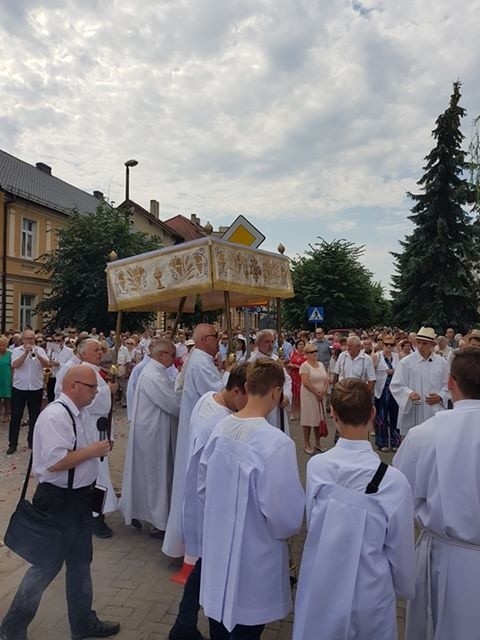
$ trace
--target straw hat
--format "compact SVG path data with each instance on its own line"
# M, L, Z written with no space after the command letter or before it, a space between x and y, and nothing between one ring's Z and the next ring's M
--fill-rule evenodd
M416 337L418 341L418 339L432 342L435 342L436 335L433 328L429 327L421 327L419 331L417 332Z

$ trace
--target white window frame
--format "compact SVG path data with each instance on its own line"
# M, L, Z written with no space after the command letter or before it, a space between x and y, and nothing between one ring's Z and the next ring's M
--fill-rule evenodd
M32 260L35 259L36 247L37 221L24 217L22 219L21 242L21 258Z
M20 325L22 332L27 325L33 328L34 324L33 321L35 316L36 300L36 295L28 293L20 293Z

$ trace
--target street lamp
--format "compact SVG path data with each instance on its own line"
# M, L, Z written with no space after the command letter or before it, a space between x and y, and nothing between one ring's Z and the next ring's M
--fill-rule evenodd
M125 197L126 207L128 211L129 209L130 202L129 199L129 171L130 167L134 167L138 165L138 161L134 159L129 159L124 163L126 168L126 172L125 193Z

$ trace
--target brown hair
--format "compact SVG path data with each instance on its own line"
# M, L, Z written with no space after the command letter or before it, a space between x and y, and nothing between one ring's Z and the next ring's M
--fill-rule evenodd
M340 421L346 425L357 426L362 426L368 423L370 420L372 409L372 396L365 383L360 380L351 378L347 378L337 382L333 388L331 398L331 404Z
M229 391L236 387L240 389L245 390L245 386L248 366L249 368L249 363L246 362L244 363L234 365L230 371L227 383L226 382L225 388Z
M246 376L247 388L249 395L266 396L270 391L276 387L283 387L285 376L282 366L274 360L267 358L260 358L249 365Z
M455 351L451 364L450 375L455 379L460 390L465 397L469 399L480 399L480 349L477 347L467 347Z

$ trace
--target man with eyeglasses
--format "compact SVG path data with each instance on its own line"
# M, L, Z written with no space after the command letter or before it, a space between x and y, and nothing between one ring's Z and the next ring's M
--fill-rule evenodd
M170 504L174 457L180 407L180 394L175 393L174 384L168 371L176 356L175 347L171 341L158 338L150 347L150 358L139 377L136 390L134 413L130 428L122 484L122 494L119 504L119 508L125 519L126 524L141 528L143 520L151 525L150 535L161 538L166 528Z
M91 403L97 392L97 382L95 372L79 365L69 369L63 380L63 386L59 401L49 404L39 416L34 435L33 459L32 472L38 482L33 501L38 508L61 519L64 525L62 535L62 556L56 564L33 565L26 572L11 605L0 626L0 640L26 640L28 627L36 614L44 591L65 564L66 568L66 595L72 640L112 636L119 632L120 624L107 621L100 621L92 607L92 584L90 566L92 559L92 519L91 515L92 489L98 475L99 456L108 456L110 446L108 440L99 441L97 435L91 431L85 407ZM73 489L68 491L68 470L74 468ZM76 435L71 422L75 423Z
M49 359L43 348L35 345L35 333L31 330L25 330L22 335L22 345L15 348L12 352L11 364L13 377L12 382L11 411L11 418L9 428L9 446L6 455L13 455L17 449L21 422L25 406L27 406L29 419L29 428L27 440L28 447L32 449L34 426L41 409L43 393L43 368L49 366Z
M173 479L171 505L162 551L170 557L183 557L185 552L182 523L182 509L189 448L191 440L190 423L190 418L197 402L207 391L219 391L223 386L222 378L214 359L218 351L218 334L212 324L203 323L196 326L193 335L195 345L191 352L185 365L184 380L181 400ZM184 562L187 568L182 576L182 582L184 585L189 572L194 566L196 559L187 557Z

